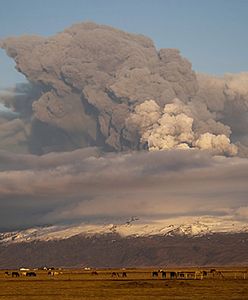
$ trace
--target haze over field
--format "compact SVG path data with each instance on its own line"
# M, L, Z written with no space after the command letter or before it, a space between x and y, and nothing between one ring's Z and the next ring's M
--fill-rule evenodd
M142 35L128 33L109 26L88 22L76 24L52 36L25 35L0 39L0 46L15 63L17 69L28 81L1 91L0 98L0 230L9 230L40 225L85 222L98 223L138 216L152 222L157 220L184 217L200 218L204 216L219 217L246 223L248 216L247 188L248 169L248 72L212 76L194 71L189 60L181 55L178 49L157 49L152 40Z

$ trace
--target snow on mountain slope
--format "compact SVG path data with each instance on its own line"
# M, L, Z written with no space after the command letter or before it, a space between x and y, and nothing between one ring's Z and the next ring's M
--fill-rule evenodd
M248 232L248 227L246 222L236 221L222 217L215 218L211 217L203 217L195 219L189 218L168 219L156 221L147 221L132 217L131 219L124 223L110 224L105 224L101 225L97 224L88 224L84 223L71 225L58 225L32 228L20 231L0 233L0 243L10 243L31 242L37 240L45 241L62 239L66 239L78 235L90 236L100 234L105 234L116 233L123 237L132 236L138 236L136 237L160 235L173 236L194 236L192 237L202 236L207 234L220 233L231 233Z

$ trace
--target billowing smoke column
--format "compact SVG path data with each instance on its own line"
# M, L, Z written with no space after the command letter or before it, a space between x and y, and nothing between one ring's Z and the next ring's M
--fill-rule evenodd
M135 107L135 112L131 114L126 123L127 129L128 127L130 131L139 129L138 130L141 136L141 142L146 143L149 150L180 149L184 149L195 148L203 150L210 150L213 154L222 155L233 156L237 154L237 147L229 142L230 140L227 135L230 129L226 126L218 124L213 121L213 127L216 125L217 129L211 129L210 126L205 126L206 132L199 131L197 124L198 120L194 118L190 106L187 106L178 99L174 99L173 103L165 105L163 110L158 106L154 100L147 101ZM222 134L213 134L217 131L220 133L222 129Z
M248 91L247 83L248 77L246 73L239 75L229 75L223 78L216 78L204 75L197 75L192 71L190 62L182 57L177 49L162 49L158 51L150 39L141 35L130 34L113 28L92 23L83 23L75 25L52 37L25 36L5 39L0 42L0 47L4 48L9 56L15 60L17 69L25 75L30 82L26 91L26 99L13 97L11 104L21 113L15 121L30 125L26 135L26 143L28 151L38 154L54 151L65 151L90 146L100 146L104 149L117 151L146 148L150 150L165 149L184 149L193 148L209 150L215 154L235 156L238 150L230 139L238 145L240 154L246 156L248 143L247 132L248 119L247 115ZM238 115L240 122L235 122Z
M65 140L75 148L91 145L103 145L107 148L117 150L128 149L135 146L138 142L129 139L128 133L125 132L125 120L136 105L151 97L163 106L177 96L184 101L195 95L197 88L196 78L189 62L181 57L178 50L168 49L163 49L158 52L150 39L140 35L132 35L106 26L102 26L91 23L75 25L51 38L46 38L34 36L24 36L17 38L6 38L1 44L9 56L15 59L17 69L24 74L33 86L39 86L42 92L39 98L34 100L32 104L32 137L39 136L45 140L44 133L49 128L62 137L60 143L65 144ZM41 145L40 152L46 151L46 145Z

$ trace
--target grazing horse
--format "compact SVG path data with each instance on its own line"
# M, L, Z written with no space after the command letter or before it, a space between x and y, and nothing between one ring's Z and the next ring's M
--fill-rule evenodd
M5 274L5 277L10 276L10 274L7 270L4 274Z
M117 272L112 272L111 277L119 277L119 273Z
M158 275L158 271L153 271L152 273L152 277L156 277L157 279Z
M220 271L215 270L217 269L211 269L210 272L214 278L215 277L224 278L224 276L222 272Z
M53 271L49 271L48 274L50 276L56 276L60 274L59 272ZM62 273L61 272L61 274L62 274Z
M176 279L177 277L177 276L176 272L170 272L170 278L172 279Z
M127 273L126 272L122 272L122 277L127 277Z
M11 273L12 277L20 277L20 274L19 273L14 271L14 272Z
M91 275L98 275L98 272L97 271L93 271L92 270Z
M26 275L28 277L36 277L36 273L34 272L27 272Z
M203 272L201 271L195 271L195 274L194 279L201 279L202 281L203 277Z
M185 276L184 272L177 272L177 278L184 278Z

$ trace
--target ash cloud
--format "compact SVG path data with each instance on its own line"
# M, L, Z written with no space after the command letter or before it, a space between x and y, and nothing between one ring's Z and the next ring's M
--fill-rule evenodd
M13 97L11 104L29 121L31 129L27 139L28 151L37 154L42 154L53 151L67 151L90 146L101 146L107 151L137 150L147 147L153 149L176 148L184 149L191 148L208 149L215 154L234 155L246 156L248 143L247 129L248 115L247 117L248 97L247 89L248 73L228 74L221 78L195 73L191 68L190 62L181 56L177 49L156 49L151 39L140 35L130 34L107 26L90 23L83 23L74 25L52 37L27 36L13 37L2 40L0 45L16 63L16 68L26 76L30 83L21 87L27 97ZM139 123L135 128L135 122L130 121L135 113L151 99L158 105L161 118L148 126L154 129L145 135ZM178 99L177 108L182 111L176 115L172 112L161 112L175 107L175 99ZM175 129L173 135L168 131ZM166 126L167 134L163 133ZM179 127L184 130L181 134Z
M151 40L141 35L130 34L110 27L91 23L76 24L53 37L47 38L35 36L27 36L7 38L2 41L0 46L6 50L7 54L15 60L17 70L23 73L31 83L32 86L38 86L41 94L31 103L32 127L34 134L43 136L47 127L51 127L56 134L64 136L64 141L61 137L61 150L68 150L67 146L70 144L72 149L88 146L102 146L107 150L113 150L118 151L137 148L137 139L133 140L125 127L125 120L137 105L150 98L155 99L158 104L163 106L177 96L183 101L187 102L189 98L195 95L198 86L195 74L191 69L191 65L186 59L181 57L178 49L162 49L158 52ZM41 145L35 149L30 149L35 153L42 154L50 151L59 150L45 145ZM26 104L30 107L30 103Z
M191 105L186 105L177 99L173 99L173 103L165 105L164 110L161 110L154 100L147 101L135 107L135 112L131 114L127 121L127 127L130 127L129 131L138 129L141 135L141 142L147 143L149 150L182 149L192 149L196 148L202 150L208 150L216 155L236 156L237 152L237 147L231 143L228 137L230 134L230 128L211 119L205 122L198 119L197 115L191 109ZM194 114L197 116L194 118Z

